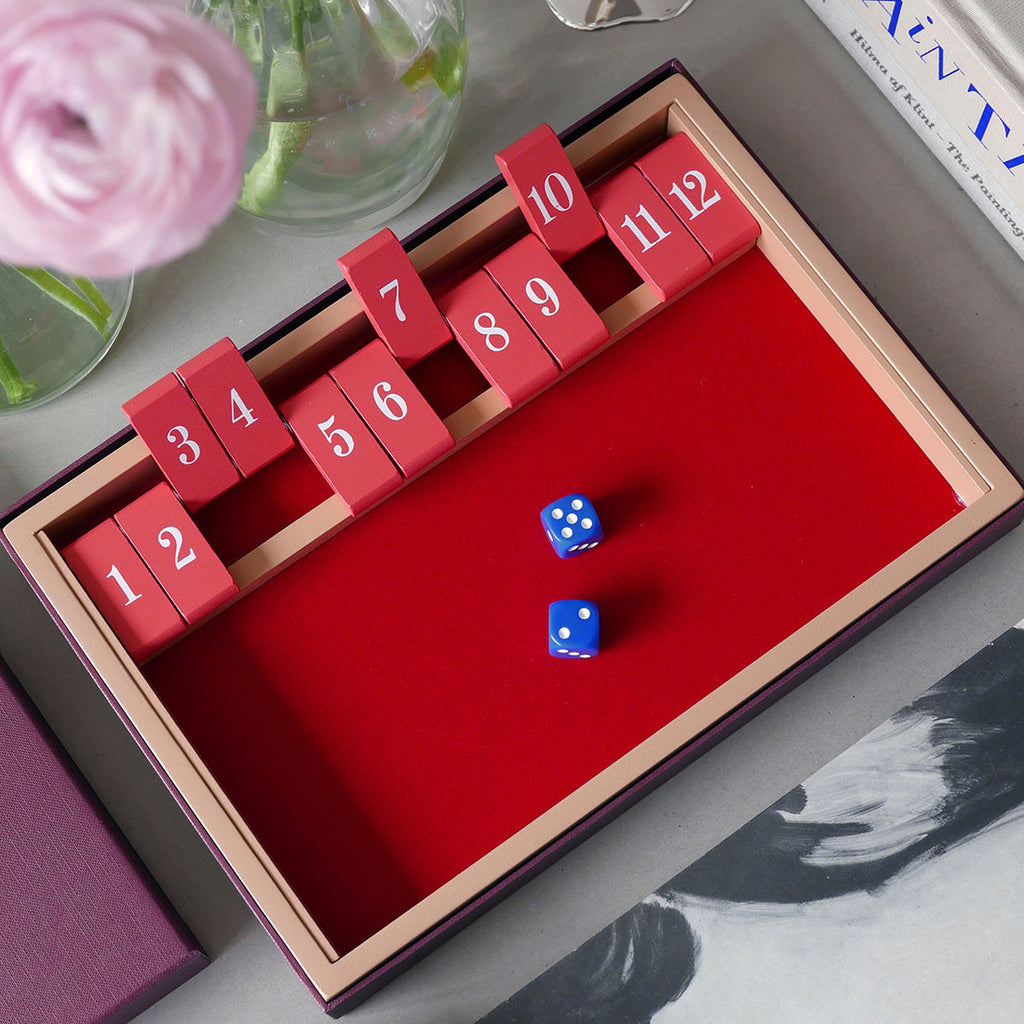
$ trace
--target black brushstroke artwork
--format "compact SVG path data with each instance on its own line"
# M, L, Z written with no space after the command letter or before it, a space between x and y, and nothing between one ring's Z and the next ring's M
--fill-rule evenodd
M859 1020L850 991L840 992L845 974L842 953L875 943L863 956L898 979L917 1020L994 1020L992 1014L974 1017L971 986L993 995L997 1009L1020 1000L1024 987L1008 993L1002 971L1019 962L1024 938L1003 957L987 955L958 930L956 914L979 903L998 905L1005 886L1008 900L1023 887L1024 854L1024 630L1020 626L1005 633L879 727L483 1019L482 1024L636 1024L711 1020L792 1021L794 1011L771 1003L771 994L749 974L812 978L800 1010L807 1020ZM934 942L964 974L963 978L935 963L926 977L912 975L907 951L919 950L926 960ZM948 984L955 997L938 1019L911 993ZM878 977L874 971L857 982L859 1001L869 1006ZM789 945L808 954L798 962L778 962L788 942L766 942L789 935ZM983 876L988 864L1017 867L1011 878ZM835 938L850 935L850 945L837 949ZM721 1000L723 990L736 1000L731 1010ZM965 865L982 874L981 890ZM894 1009L889 1021L907 1020ZM1011 902L1005 913L1020 920ZM973 952L982 962L968 969ZM737 947L743 955L722 956Z

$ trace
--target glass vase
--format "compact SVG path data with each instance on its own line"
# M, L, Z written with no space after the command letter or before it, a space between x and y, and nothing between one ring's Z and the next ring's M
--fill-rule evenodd
M238 206L259 218L311 232L376 228L420 197L440 167L452 135L462 97L467 55L464 0L190 0L190 10L222 28L248 56L259 82L257 123L247 145L247 169Z
M0 415L35 407L64 393L97 365L113 344L126 318L133 290L133 277L94 281L36 268L16 268L0 262Z

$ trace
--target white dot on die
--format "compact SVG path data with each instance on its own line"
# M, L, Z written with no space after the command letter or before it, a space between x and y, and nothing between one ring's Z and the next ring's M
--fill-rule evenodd
M558 648L556 653L563 654L567 654L569 653L567 648Z
M590 610L587 608L582 608L578 610L578 617L584 621L588 620L591 614Z
M583 503L580 499L576 499L571 502L571 506L574 510L578 511L583 508Z
M578 521L578 516L574 513L569 513L566 518L566 522L570 524L575 525Z
M567 539L573 536L573 532L571 528L566 527L561 530L561 536L566 539Z
M572 632L566 627L561 627L558 631L559 638L565 640L569 638Z
M556 508L551 511L551 517L556 520L560 520L563 516L563 512L560 508Z
M593 521L588 517L584 517L581 521L582 528L589 530L593 525Z
M589 654L584 653L579 655L581 659L586 659L591 657L591 655Z

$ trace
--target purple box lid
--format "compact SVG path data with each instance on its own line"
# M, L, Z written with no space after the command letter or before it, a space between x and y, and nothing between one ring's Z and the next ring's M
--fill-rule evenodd
M117 1024L128 1021L204 967L208 961L0 657L0 1024Z

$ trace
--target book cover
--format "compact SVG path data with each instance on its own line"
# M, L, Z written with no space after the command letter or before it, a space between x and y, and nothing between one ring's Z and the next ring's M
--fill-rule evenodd
M1024 623L1012 628L483 1019L482 1024L670 1024L711 1020L791 1024L879 1020L914 1024L937 1021L1015 1021L1024 1002L1024 977L1018 969L1024 946L1019 915L1024 883Z
M204 968L209 961L179 918L0 656L0 1024L125 1024Z
M1024 55L1019 28L1014 36L1013 0L990 0L986 3L952 3L947 0L807 0L808 4L1019 255L1024 256Z

